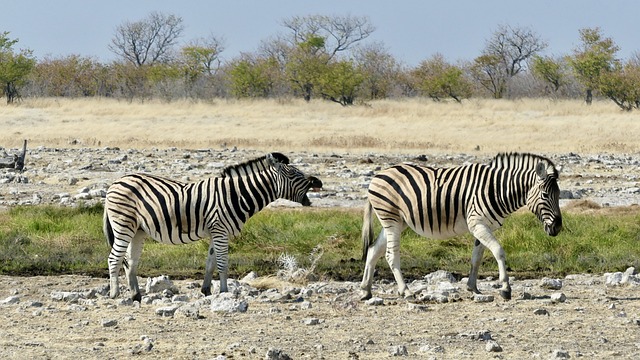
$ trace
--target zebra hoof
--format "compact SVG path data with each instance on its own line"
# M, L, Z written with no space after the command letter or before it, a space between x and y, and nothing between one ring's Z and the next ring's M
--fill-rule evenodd
M138 291L138 293L133 294L131 298L134 303L136 301L141 302L141 295Z
M360 293L362 294L361 295L360 300L363 301L364 301L368 300L372 298L372 296L371 292L364 291Z
M507 289L509 290L501 290L500 293L501 297L505 300L511 300L511 289Z
M211 288L209 287L203 287L201 290L201 291L205 296L209 296L213 293L211 293Z

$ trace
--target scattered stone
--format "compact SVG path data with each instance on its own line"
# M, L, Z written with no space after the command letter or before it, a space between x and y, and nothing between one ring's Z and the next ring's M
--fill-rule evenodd
M480 331L478 331L467 333L460 333L459 332L458 337L471 339L472 340L487 341L492 339L492 337L490 331L484 330Z
M559 290L561 289L563 285L562 280L558 279L543 278L540 283L540 285L542 288L554 290Z
M156 315L158 315L164 317L173 317L179 306L173 305L171 306L161 307L156 309L155 311Z
M102 327L112 327L117 325L117 320L113 319L103 319L101 322Z
M450 272L443 270L438 270L436 271L428 274L424 276L424 279L427 283L432 284L436 284L440 282L444 281L452 283L456 283L456 279L455 278Z
M546 309L537 309L533 311L534 315L547 315L548 317L549 313Z
M292 358L287 354L282 351L283 350L273 348L269 348L266 354L264 359L267 360L292 360Z
M20 297L16 295L12 296L10 296L1 301L0 300L0 304L5 305L11 304L15 304L20 302Z
M550 359L569 359L570 357L569 352L564 350L554 350L552 354L551 355Z
M503 350L501 346L494 340L488 340L485 346L485 350L488 352L500 352Z
M405 345L399 345L397 346L392 346L389 348L389 352L391 356L408 356L408 351Z
M51 293L51 298L54 300L59 301L63 301L73 303L78 302L81 296L80 294L76 292L71 292L55 291Z
M248 302L243 299L239 299L235 298L235 295L229 292L221 293L212 297L211 302L210 310L214 312L232 313L239 312L246 312L248 308Z
M563 293L552 293L550 297L552 303L564 303L566 300L566 295Z
M154 293L158 293L163 291L168 290L175 294L179 293L178 289L169 278L167 275L162 275L154 278L147 278L145 289L147 294Z
M308 318L302 321L306 325L316 325L320 324L320 319L316 318Z
M381 298L377 297L373 297L365 301L365 304L368 305L376 306L380 306L384 305L384 300Z
M482 303L493 302L494 300L494 296L492 295L479 294L475 294L473 295L473 299L475 302Z

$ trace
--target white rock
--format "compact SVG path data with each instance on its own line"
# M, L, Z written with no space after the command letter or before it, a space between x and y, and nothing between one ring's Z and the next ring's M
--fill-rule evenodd
M365 304L368 305L376 306L380 306L384 304L384 300L381 298L377 297L373 297L365 301Z
M246 300L236 299L234 295L228 292L216 295L212 297L211 302L210 310L214 312L234 313L237 312L246 312L248 308L248 304Z
M561 280L557 279L543 278L540 283L541 288L556 290L560 290L562 288L563 284Z

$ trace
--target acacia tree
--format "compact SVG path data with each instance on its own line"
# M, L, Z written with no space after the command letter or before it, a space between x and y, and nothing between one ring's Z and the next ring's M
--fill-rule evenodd
M349 49L354 45L370 36L375 29L367 17L310 15L312 16L296 16L289 18L283 20L283 25L292 31L290 40L292 45L309 42L312 38L324 38L323 53L328 56L328 60L333 59L338 53Z
M624 66L618 66L612 71L608 71L600 74L598 82L598 91L618 105L622 110L630 111L635 108L640 110L640 66L632 61L628 61Z
M566 80L566 74L565 70L566 64L562 59L556 59L546 56L539 56L537 55L532 58L531 69L533 75L548 85L546 88L551 90L555 94L557 93L561 86L565 84Z
M283 25L291 31L290 37L286 38L289 45L289 51L285 56L286 61L285 72L294 86L294 90L298 91L306 101L310 100L314 92L320 85L320 81L332 67L330 63L337 60L336 55L348 50L361 41L367 38L375 29L366 17L313 15L304 17L296 16L284 20ZM338 71L333 74L339 76L345 72ZM348 78L341 81L349 82Z
M493 32L492 36L487 42L482 54L474 60L474 64L471 72L474 78L485 88L491 92L494 98L502 98L507 90L507 84L509 80L526 69L528 60L533 56L547 47L547 43L540 38L537 34L530 29L525 27L513 27L506 25L501 25L497 30Z
M14 53L13 46L19 41L16 39L8 39L9 32L2 32L0 35L0 82L3 86L0 90L0 94L6 95L7 104L13 103L15 99L19 97L18 88L23 84L35 65L36 61L33 56L31 50L22 50L18 53Z
M353 105L357 90L365 78L356 68L352 61L344 60L333 62L329 64L327 70L320 78L320 92L323 97L344 106Z
M472 87L470 82L465 78L463 69L457 66L448 63L441 54L435 54L432 58L422 61L418 67L411 72L415 82L415 88L426 95L437 101L449 97L460 103L462 100L470 97L472 93Z
M388 97L392 91L394 85L397 81L400 71L400 67L395 59L384 46L382 43L376 43L369 45L361 46L354 49L354 60L358 67L359 71L363 76L363 81L360 87L359 94L363 96L367 99L380 99Z
M184 76L188 92L194 93L197 84L203 86L213 80L221 65L220 55L224 48L223 40L212 35L208 38L195 40L182 47L180 54L180 62L183 68Z
M150 65L159 62L165 62L169 60L172 55L172 52L177 43L178 38L182 35L184 28L182 24L182 18L171 14L167 15L159 12L152 12L147 18L133 22L128 21L116 27L115 34L108 48L117 55L136 66Z
M619 61L614 57L619 48L611 38L604 38L601 29L597 27L595 28L587 28L579 30L580 36L582 43L579 47L575 49L573 57L569 57L569 62L579 80L586 88L586 96L585 100L588 105L592 103L593 90L598 88L601 74L614 70L619 65Z

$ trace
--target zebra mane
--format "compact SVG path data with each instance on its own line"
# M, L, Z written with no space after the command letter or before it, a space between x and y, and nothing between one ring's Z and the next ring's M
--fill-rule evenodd
M528 153L523 153L512 152L508 153L499 153L492 159L490 166L494 168L501 168L524 167L534 170L536 166L539 162L543 162L553 167L553 172L556 178L558 178L558 171L552 161L544 156Z
M232 165L225 167L222 171L222 177L229 177L240 174L254 171L254 165L259 165L261 164L265 167L271 166L270 165L268 158L269 154L274 160L283 164L289 164L289 158L286 156L278 152L274 152L239 164Z

